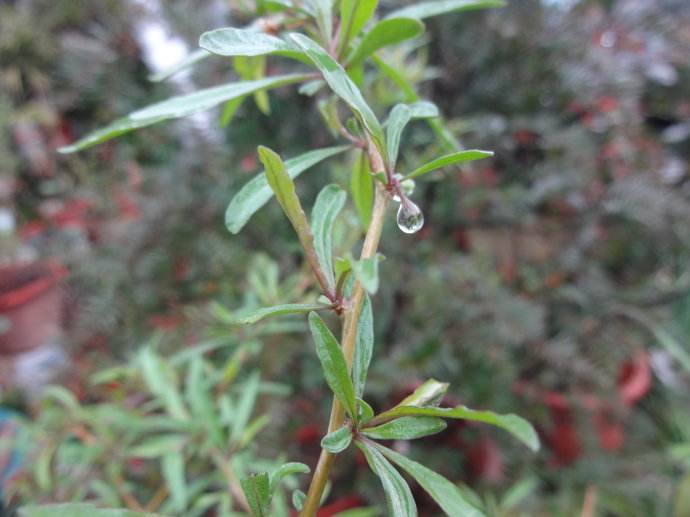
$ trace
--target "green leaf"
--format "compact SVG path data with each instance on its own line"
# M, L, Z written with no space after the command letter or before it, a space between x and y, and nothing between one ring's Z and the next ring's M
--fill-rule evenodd
M271 473L269 487L270 485L270 493L273 494L277 489L280 482L286 477L298 474L308 474L311 472L309 467L303 463L295 462L290 462L282 465L273 472Z
M227 101L223 107L219 123L220 127L226 127L231 121L234 117L237 111L243 103L247 96L243 96Z
M270 485L268 473L263 472L241 480L241 486L243 490L253 517L268 517L271 496L270 495Z
M193 93L174 97L138 110L123 118L119 119L107 126L91 133L74 143L57 150L62 153L72 153L95 145L134 130L167 120L184 117L198 112L210 109L221 103L256 92L304 81L310 76L303 74L293 74L266 78L255 81L233 83L200 90Z
M370 56L383 47L399 43L408 39L414 38L422 34L425 28L423 23L418 20L411 17L397 17L380 21L370 30L364 36L349 60L347 66L350 67L356 67L362 63Z
M161 400L168 414L174 418L180 420L188 420L189 416L178 387L175 372L168 363L164 362L159 356L154 353L150 346L139 351L138 360L144 380L151 393Z
M406 482L398 472L374 446L368 442L357 440L355 443L364 455L371 469L379 478L383 486L388 508L389 515L397 517L415 517L418 515L415 501Z
M352 270L359 281L367 292L373 295L377 292L379 285L378 264L384 257L380 254L375 255L377 256L358 260L351 259Z
M340 97L347 104L370 134L380 151L385 152L383 145L383 132L380 124L374 113L365 100L358 88L345 71L322 47L306 36L294 32L290 37L299 47L303 49L316 66L322 73L324 78L334 93Z
M512 414L502 415L489 411L479 411L460 406L453 408L419 407L413 406L397 406L392 409L378 415L368 424L372 426L404 416L424 416L459 419L483 422L499 427L507 431L517 438L534 451L538 450L540 446L538 437L531 424L519 416Z
M438 1L430 1L416 4L396 10L388 14L387 18L409 17L410 18L422 19L452 12L501 7L506 5L503 0L440 0Z
M350 190L360 219L365 230L367 229L370 223L373 209L374 189L373 179L370 172L369 165L369 160L364 152L358 152L356 162L351 178Z
M347 411L353 421L357 421L357 415L354 389L343 353L336 339L320 317L313 311L309 316L309 325L315 343L316 351L322 366L327 383L336 397Z
M416 169L404 177L407 179L412 179L446 166L464 162L479 160L493 156L494 152L479 150L465 150L446 155L436 159Z
M161 457L173 451L180 451L184 446L187 438L183 435L159 435L146 438L140 444L126 449L126 453L128 457L132 457L152 459Z
M378 0L341 0L340 5L341 28L340 37L340 49L345 48L352 38L357 36L362 29L373 15L378 4Z
M185 478L185 464L183 454L179 453L170 453L163 456L161 463L161 470L169 492L173 510L177 513L184 512L187 506L188 497L187 488L187 484Z
M352 377L356 397L361 398L363 394L366 383L367 375L373 352L374 342L374 327L372 305L369 296L365 294L360 313L358 324L352 370Z
M390 116L386 134L388 155L389 163L392 170L395 170L401 137L403 131L412 118L412 111L406 104L398 104L393 109Z
M430 379L414 390L413 393L401 401L397 406L416 406L420 407L427 406L438 406L448 390L449 384L447 383L442 383L434 379Z
M332 236L334 223L345 203L347 195L338 185L332 184L323 188L317 197L312 213L311 231L314 237L314 247L321 267L331 288L335 288L335 281L333 269L333 263Z
M310 64L300 49L278 37L253 30L230 28L223 28L206 32L201 35L199 42L199 46L211 53L223 56L253 56L276 55L292 58Z
M245 184L237 194L232 199L226 211L225 222L228 229L231 233L236 234L240 231L251 217L255 213L269 201L273 194L264 171ZM303 172L326 159L347 150L350 146L339 146L315 150L285 161L284 165L290 178L295 179Z
M333 16L332 10L333 6L333 0L308 0L308 3L311 4L318 25L327 42L330 42L332 36Z
M328 309L330 306L319 303L306 303L302 304L287 304L253 310L247 314L240 316L231 316L223 319L228 323L238 325L247 325L254 324L266 318L290 314L299 314Z
M26 506L19 509L18 513L20 517L161 517L157 514L133 511L122 509L101 509L86 503L62 504L36 506Z
M186 57L174 65L156 74L149 76L149 80L153 82L161 82L171 77L181 71L192 66L197 63L202 61L211 56L210 53L203 49L196 49L188 54Z
M435 118L441 116L438 108L434 103L425 100L421 100L408 105L411 112L411 117L414 119Z
M292 503L294 508L298 511L302 511L304 503L306 500L306 495L302 490L297 489L292 492Z
M372 446L404 470L419 483L422 488L436 501L446 514L451 516L478 517L485 516L484 512L472 505L465 497L459 488L442 476L422 465L381 445L376 444Z
M239 402L233 413L232 424L230 439L230 443L238 443L241 439L245 431L257 399L260 382L260 376L259 372L253 372L244 385Z
M324 436L321 442L321 447L332 454L337 454L348 448L352 441L352 431L349 426L343 426L335 431Z
M259 146L258 151L260 159L264 166L267 180L284 212L290 221L298 236L301 244L305 250L313 252L313 238L310 227L295 190L295 186L292 179L289 175L283 162L280 156L269 148L263 146Z
M363 429L361 433L370 438L381 440L411 440L431 435L436 434L446 429L447 425L444 420L439 418L427 417L405 417L390 421L379 426Z
M185 385L185 397L191 409L192 414L196 421L204 422L204 428L207 429L209 440L217 447L223 447L225 439L215 402L213 398L213 389L210 380L204 370L204 361L201 356L196 356L191 361L188 367Z
M367 402L360 398L358 398L357 401L359 413L359 422L363 424L367 423L370 420L374 417L374 413L373 409Z

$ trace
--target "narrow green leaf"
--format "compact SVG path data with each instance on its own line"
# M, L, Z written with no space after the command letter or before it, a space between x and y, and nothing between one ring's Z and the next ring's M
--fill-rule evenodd
M366 383L367 375L373 352L374 342L374 327L372 305L369 296L365 294L365 297L362 305L358 324L352 371L352 377L356 398L362 398Z
M337 454L347 449L352 441L352 430L346 425L335 431L324 436L321 442L321 447L332 454Z
M254 324L266 318L290 314L299 314L328 309L330 306L319 303L305 303L303 304L287 304L253 310L246 314L239 316L229 315L223 318L226 323L237 325L247 325Z
M438 433L446 429L447 425L444 420L439 418L427 417L403 417L386 423L379 426L363 429L361 433L370 438L380 440L411 440L420 438Z
M292 503L294 508L298 511L302 511L304 503L306 500L306 495L302 490L297 489L292 492Z
M345 192L338 185L332 184L323 188L317 197L312 212L311 230L314 237L314 247L321 267L331 288L335 288L335 281L333 269L333 259L332 240L333 226L338 215L344 206L347 196Z
M540 446L538 437L531 424L519 416L512 414L502 415L489 411L479 411L460 406L453 408L419 407L412 406L398 406L378 415L368 424L372 426L404 416L425 416L445 418L460 419L483 422L499 427L507 431L517 438L534 451L538 450Z
M413 119L420 119L440 117L440 113L438 107L433 103L429 101L424 100L420 100L408 105L408 106L411 111L411 115Z
M290 221L298 236L303 247L307 250L313 247L313 238L310 227L295 190L295 186L280 156L269 148L263 146L259 146L258 151L260 159L264 166L267 180L284 212Z
M186 57L174 65L156 74L149 76L149 80L153 82L161 82L171 77L181 71L194 65L212 56L210 53L203 49L196 49L188 54Z
M396 10L388 14L387 18L409 17L412 18L423 19L452 12L502 7L506 5L503 0L440 0L438 1L429 1L413 5Z
M237 194L232 199L226 211L225 222L228 229L231 233L236 234L240 231L251 217L255 213L269 201L273 194L264 171L245 184ZM294 180L303 172L326 159L347 150L350 146L339 146L315 150L285 161L284 165L290 178Z
M369 160L364 152L358 152L353 172L351 175L351 181L350 188L352 197L360 219L365 230L367 229L370 223L373 209L374 189L373 179L370 172L369 165Z
M140 512L123 509L102 509L86 503L69 503L65 504L60 504L37 506L26 506L19 509L18 512L19 517L161 517L156 514L144 512Z
M161 457L173 451L180 451L183 447L187 438L183 435L169 435L165 434L163 435L154 436L144 439L141 443L126 450L126 454L130 457L151 459Z
M365 424L371 420L374 416L374 410L367 402L358 397L357 402L359 414L359 421L361 424Z
M242 479L240 483L251 511L253 517L268 517L269 513L270 499L270 488L269 477L267 473L262 473L256 474L244 479Z
M389 163L392 170L395 170L401 137L403 131L412 118L412 111L406 104L398 104L393 109L390 116L386 134L388 155Z
M306 36L294 32L290 37L299 47L303 49L316 66L322 73L324 78L330 87L353 111L370 134L380 151L385 152L383 145L383 132L380 124L374 113L365 100L358 88L345 71L322 47Z
M167 454L162 457L161 466L162 473L166 483L172 504L172 509L177 513L181 513L185 511L188 499L187 484L185 478L185 462L181 452Z
M254 30L231 28L223 28L206 32L201 35L199 42L199 46L209 52L223 56L254 56L277 55L299 60L310 64L300 49L280 38Z
M350 41L359 34L359 33L373 15L378 4L378 0L341 0L340 5L341 28L340 39L340 49L346 48Z
M321 318L313 311L309 316L309 325L315 343L316 351L322 366L326 380L333 393L347 411L353 421L357 421L357 415L354 389L343 353L336 339Z
M333 0L307 0L311 5L314 12L317 23L321 31L325 38L326 42L330 42L332 37L333 21Z
M412 495L409 487L406 482L399 473L373 445L371 442L365 442L358 440L355 443L364 455L371 469L379 478L383 486L387 504L389 515L397 517L414 517L418 516L416 504Z
M416 169L404 177L407 179L412 179L446 166L464 162L479 160L493 156L495 154L489 151L475 150L465 150L446 155L436 159Z
M410 17L397 17L383 20L379 22L366 33L348 61L347 67L355 67L361 64L370 56L383 47L399 43L408 39L414 38L422 34L425 28L423 23L417 19Z
M240 108L247 96L243 96L231 100L226 102L223 107L219 122L220 127L225 127L231 122L239 108Z
M447 383L442 383L434 379L429 379L416 389L415 389L413 393L401 401L397 406L416 406L420 407L427 406L438 406L448 390L449 384Z
M259 371L252 373L244 385L239 401L233 414L230 438L231 443L238 443L241 439L246 429L256 403L260 382L260 376Z
M437 502L447 515L452 516L475 517L484 517L485 513L470 503L465 497L459 488L442 476L422 465L406 457L378 444L372 445L385 456L404 470L419 483L422 488Z
M373 295L377 292L379 285L378 264L383 258L382 254L378 254L374 257L358 260L352 260L351 258L352 269L356 277L367 292Z
M213 389L210 380L204 371L204 361L201 356L196 356L191 361L187 370L187 375L185 383L185 398L191 410L192 415L196 421L203 421L205 429L207 429L210 441L217 447L223 447L225 439L215 402L213 395Z
M270 485L270 493L273 494L277 489L280 482L286 477L298 474L308 474L311 472L309 467L303 463L295 462L290 462L282 465L273 472L271 473L269 487Z
M98 144L136 129L142 128L162 121L179 118L210 109L221 103L259 91L304 81L310 75L300 74L293 74L266 78L261 80L233 83L200 90L193 93L174 97L169 99L138 110L123 118L119 119L107 126L91 133L72 144L57 150L62 153L72 153Z
M157 355L154 352L149 346L139 351L138 360L144 380L151 393L161 400L168 414L174 418L180 420L189 420L189 414L185 406L176 381L175 371Z

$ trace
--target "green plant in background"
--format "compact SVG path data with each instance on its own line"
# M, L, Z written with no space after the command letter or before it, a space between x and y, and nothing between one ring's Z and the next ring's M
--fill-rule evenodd
M283 314L308 314L309 327L326 381L334 395L328 432L322 441L322 451L307 492L294 491L292 504L306 517L315 515L323 496L332 466L338 455L355 444L382 483L390 515L401 516L417 515L416 505L406 481L394 465L416 480L448 515L485 515L483 502L466 487L461 488L424 466L378 442L389 440L410 440L438 433L446 427L444 419L472 420L502 427L535 451L540 443L530 424L516 415L472 410L463 406L439 408L449 385L431 379L391 409L375 414L363 396L374 344L372 297L379 288L379 243L390 203L397 202L397 226L406 234L418 232L424 224L423 212L412 200L414 181L437 169L492 156L488 151L461 150L445 128L435 105L421 99L410 82L376 55L379 49L417 37L424 32L423 19L448 13L503 5L495 0L450 0L425 2L388 13L383 19L376 18L376 0L315 0L308 2L260 2L258 12L272 15L247 29L224 28L203 34L199 42L204 52L195 54L195 61L213 55L233 57L236 70L245 81L214 87L166 100L137 111L63 149L72 153L136 129L224 104L223 122L227 122L243 100L252 95L261 111L268 112L266 91L296 83L305 95L322 94L318 107L329 131L347 144L318 149L288 160L263 145L257 150L265 171L245 185L230 202L225 223L232 233L239 232L251 216L275 196L296 233L321 295L315 303L286 303L239 315L224 314L227 323L245 325ZM356 155L349 190L365 234L359 258L334 239L334 230L348 194L339 184L326 185L317 196L308 220L293 180L312 166L345 151ZM228 447L242 447L244 434L221 428L236 420L243 404L216 407L204 397L206 364L196 358L187 369L187 402L206 429L201 449L213 461L213 453L226 454ZM282 475L309 471L300 464L287 464L271 472L261 471L240 480L246 510L257 516L280 514L278 482ZM414 120L426 120L448 152L403 175L398 160L404 128ZM365 67L370 64L400 87L409 103L396 105L382 124L362 94ZM162 453L162 470L173 492L167 511L184 512L190 499L185 482L186 457L169 444L166 436L148 447ZM163 385L170 370L147 348L141 354L143 374L152 393L172 417L183 421L187 411L176 391ZM305 72L266 77L266 56L277 56L297 61ZM341 336L339 341L318 313L332 312L341 319ZM41 515L41 509L24 509L26 516ZM352 116L342 122L343 105ZM231 492L238 488L227 471ZM244 397L253 390L248 379ZM335 258L334 246L342 253Z

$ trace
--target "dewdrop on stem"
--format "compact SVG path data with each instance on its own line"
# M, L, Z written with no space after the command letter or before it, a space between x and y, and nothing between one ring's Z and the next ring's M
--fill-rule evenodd
M401 231L407 234L412 234L417 232L424 226L424 217L422 211L417 205L405 197L402 201L399 207L397 215L397 224Z

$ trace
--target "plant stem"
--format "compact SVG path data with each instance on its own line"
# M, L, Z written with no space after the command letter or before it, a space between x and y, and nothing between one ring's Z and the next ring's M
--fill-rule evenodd
M349 369L351 369L355 349L358 323L365 292L360 283L356 281L350 303L346 311L342 332L341 346ZM376 181L376 192L371 221L364 243L361 255L362 259L374 257L377 252L385 219L385 215L390 199L390 195L380 183ZM329 475L335 456L324 449L322 449L307 495L300 517L314 517L318 509ZM342 405L334 398L332 406L328 430L329 434L342 426L345 418L345 411Z

